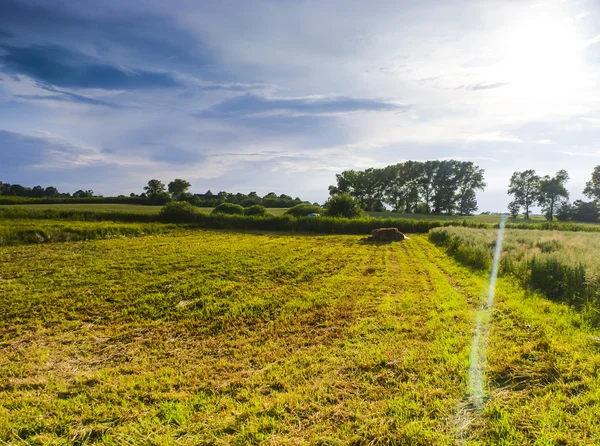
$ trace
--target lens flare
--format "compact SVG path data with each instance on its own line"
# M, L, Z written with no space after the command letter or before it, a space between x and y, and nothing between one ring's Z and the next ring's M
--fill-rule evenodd
M506 220L506 216L502 216L496 242L487 300L478 311L476 322L475 333L471 349L470 360L469 380L468 385L470 401L479 410L482 408L485 397L485 372L487 356L487 342L488 338L490 321L494 302L496 283Z

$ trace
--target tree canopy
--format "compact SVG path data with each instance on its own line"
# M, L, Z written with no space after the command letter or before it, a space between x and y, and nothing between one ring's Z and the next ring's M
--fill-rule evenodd
M540 179L540 188L538 202L542 209L545 213L548 220L551 222L555 213L556 206L569 199L569 194L565 185L569 178L569 176L566 170L559 170L553 178L547 175Z
M384 211L386 204L396 212L450 214L457 212L461 215L469 215L477 210L476 191L485 189L486 184L483 178L484 171L473 163L453 160L442 161L409 161L392 165L382 168L370 168L362 171L348 170L336 175L336 184L329 187L330 195L348 194L355 198L362 209L370 211Z
M539 202L540 192L540 177L536 174L534 170L528 170L521 172L514 172L511 178L508 190L508 194L514 195L514 199L509 208L513 212L516 207L524 209L525 218L529 220L530 209L535 203Z
M188 181L181 179L175 179L168 184L168 190L171 195L174 199L178 199L192 186Z

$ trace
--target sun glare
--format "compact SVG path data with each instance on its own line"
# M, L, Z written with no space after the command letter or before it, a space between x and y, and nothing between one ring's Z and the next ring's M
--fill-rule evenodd
M584 40L581 36L575 20L571 15L558 8L546 10L535 8L518 17L497 36L496 44L499 48L501 62L495 68L496 75L508 81L514 93L531 100L540 99L552 96L554 100L567 100L574 88L580 87L585 78L583 58Z

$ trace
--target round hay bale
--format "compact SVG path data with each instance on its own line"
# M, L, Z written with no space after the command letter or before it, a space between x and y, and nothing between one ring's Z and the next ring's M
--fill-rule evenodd
M407 239L405 235L396 228L380 228L372 230L371 237L373 241L389 242L394 241L401 241Z

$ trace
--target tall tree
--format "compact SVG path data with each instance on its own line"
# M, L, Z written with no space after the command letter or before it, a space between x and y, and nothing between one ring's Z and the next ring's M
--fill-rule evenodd
M79 190L74 193L73 192L73 197L80 198L94 197L94 193L93 190Z
M508 208L510 214L512 218L517 218L520 212L521 206L520 204L515 201L513 201L509 203Z
M23 186L19 184L12 184L11 186L10 184L10 189L11 195L18 196L25 196L27 191L27 189Z
M382 173L384 186L384 199L387 204L391 206L394 211L400 212L404 209L405 201L405 184L406 180L403 175L402 170L403 164L396 164L394 165L390 165L384 168Z
M554 177L551 177L547 175L540 180L539 203L545 213L548 220L552 222L556 206L562 202L568 200L569 194L565 186L565 185L569 178L567 171L563 169L558 171Z
M600 166L596 166L592 174L591 180L587 182L583 191L583 194L595 201L600 202Z
M181 179L175 179L168 184L168 190L171 194L174 199L177 199L187 191L191 185L188 181ZM164 184L163 186L163 193L164 191ZM156 180L151 180L154 181Z
M524 209L525 218L529 220L530 210L531 206L537 202L538 202L540 193L540 177L536 174L534 170L528 170L521 172L514 172L510 180L508 191L509 194L514 196L514 202Z
M424 201L427 210L427 214L431 212L431 204L432 198L434 191L434 186L433 184L436 172L439 166L440 162L436 160L437 161L425 161L422 165L419 178L418 177L417 183L420 193Z
M477 210L477 204L475 196L475 191L484 189L486 185L484 178L484 170L473 164L473 162L462 162L457 163L456 174L456 179L458 187L457 196L459 215L470 215Z
M405 212L412 213L417 211L419 200L419 185L418 181L421 175L422 163L413 161L408 161L404 163L402 171L405 179L404 184Z
M587 222L598 222L599 211L598 206L596 202L584 202L581 200L577 200L573 203L572 210L572 218L574 221Z
M37 185L32 188L30 192L30 195L35 198L40 198L44 197L44 191L45 191L43 187L39 185Z
M44 191L44 197L51 198L53 198L59 196L59 192L56 187L48 186Z
M457 179L455 170L456 162L454 159L440 162L439 166L434 176L433 187L433 199L434 213L438 214L443 213L450 214L453 212L455 205L455 192L457 188Z
M156 179L151 179L144 188L148 197L155 198L166 194L166 190L165 186L161 181Z

